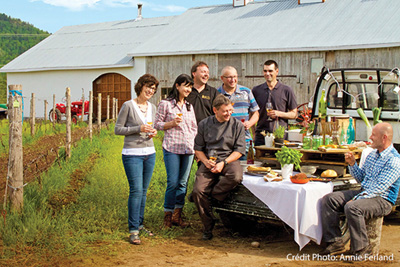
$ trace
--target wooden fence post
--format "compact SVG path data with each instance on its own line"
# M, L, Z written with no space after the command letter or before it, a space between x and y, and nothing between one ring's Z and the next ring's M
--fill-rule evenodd
M68 86L66 89L66 102L67 100L66 109L66 115L67 119L66 124L66 155L67 159L71 157L71 100L70 89Z
M34 136L35 134L35 94L33 93L32 92L31 101L30 113L31 119L30 117L31 125L31 136Z
M55 122L56 114L55 109L56 111L56 105L55 94L53 94L53 110L52 108L53 112L52 113L53 127L55 126Z
M91 90L89 93L89 119L88 117L89 123L89 137L92 142L93 123L93 93Z
M9 89L10 93L9 98L8 114L9 122L9 151L8 172L7 176L5 201L6 203L6 198L8 186L12 189L9 192L11 209L19 211L23 208L23 159L22 136L22 97L18 95L13 96L11 90L18 90L22 92L22 85L9 85Z
M116 99L115 112L115 118L119 117L118 116L118 99Z
M107 95L107 116L106 114L107 118L107 121L109 121L110 115L109 117L110 107L110 95Z
M47 122L47 118L48 106L48 101L46 100L44 100L44 121Z
M101 99L102 101L101 96L102 98L101 93L98 93L98 111L97 118L98 128L100 132L101 126Z
M84 90L82 87L82 107L81 122L85 121L84 120L84 116L85 110L84 111L85 105L85 101Z
M115 121L115 99L113 96L112 103L112 120Z

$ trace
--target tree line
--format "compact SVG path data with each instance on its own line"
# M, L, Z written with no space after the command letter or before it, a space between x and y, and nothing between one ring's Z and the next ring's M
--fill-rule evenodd
M0 13L0 67L2 67L50 35L51 34L46 31L41 30L26 22L24 22L19 19L13 18L3 13ZM0 103L7 103L7 82L5 73L0 73Z

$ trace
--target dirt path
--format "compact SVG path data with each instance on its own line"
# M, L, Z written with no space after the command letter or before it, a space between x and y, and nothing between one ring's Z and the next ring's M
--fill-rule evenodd
M252 234L246 237L229 233L221 224L217 224L215 231L215 237L210 241L200 241L200 226L198 222L189 233L182 237L176 239L166 240L159 238L142 238L143 245L138 246L130 245L127 239L115 244L97 244L105 247L106 252L108 247L120 252L115 255L102 254L86 258L74 258L59 264L63 265L84 266L185 266L218 266L223 267L246 266L344 266L400 266L400 215L396 219L386 220L383 226L380 254L381 259L361 262L347 261L340 260L340 256L331 261L324 259L316 259L320 247L315 244L309 244L300 252L298 246L293 240L293 235L282 228L274 228L279 237L272 240L262 235ZM250 243L257 240L260 244L260 248L253 248ZM296 259L296 255L301 258Z

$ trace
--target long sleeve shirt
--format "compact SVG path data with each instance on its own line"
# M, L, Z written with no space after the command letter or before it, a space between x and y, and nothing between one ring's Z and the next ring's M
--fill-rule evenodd
M191 106L190 110L187 110L186 101L181 107L176 104L176 100L162 100L159 104L154 124L154 128L158 130L163 130L164 132L163 148L168 151L175 154L194 154L194 139L196 135L197 131L197 124L193 106ZM164 129L165 123L169 122L175 119L178 113L182 113L182 122L177 126L168 129Z
M365 162L361 168L356 163L352 166L349 166L350 173L357 181L361 183L362 188L362 192L355 196L353 199L364 199L380 196L395 205L400 185L400 156L396 149L392 145L380 153L376 150L372 151L367 157Z

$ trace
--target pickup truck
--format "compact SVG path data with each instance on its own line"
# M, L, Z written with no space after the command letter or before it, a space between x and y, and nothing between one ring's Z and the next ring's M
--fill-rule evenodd
M325 89L327 102L327 116L350 116L355 119L356 127L356 140L368 141L368 137L365 123L360 118L356 110L357 108L362 107L372 126L373 120L372 108L377 107L382 107L381 120L390 122L395 130L394 145L398 150L400 146L400 133L399 120L400 116L399 95L399 69L331 69L323 68L318 80L312 101L309 106L313 105L312 114L313 118L318 116L318 102L322 93L322 89ZM218 212L222 222L226 227L237 231L248 228L254 223L254 227L259 222L277 223L282 224L280 220L269 208L241 184L236 189L232 191L229 197L223 202L213 203L214 210ZM361 187L352 176L348 176L332 180L334 187L334 191L342 190L357 189ZM343 218L342 225L342 231L343 235L349 238L345 218ZM398 210L400 203L400 197L397 198L396 207Z

